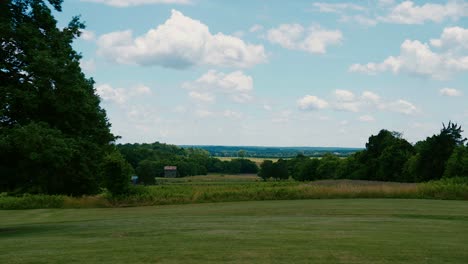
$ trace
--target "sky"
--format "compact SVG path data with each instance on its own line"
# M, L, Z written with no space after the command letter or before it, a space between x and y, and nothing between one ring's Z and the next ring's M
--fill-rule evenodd
M203 0L74 0L63 3L63 12L55 14L60 26L66 26L73 16L80 15L87 27L72 45L82 55L81 66L87 77L92 77L115 134L121 136L120 143L162 142L180 145L302 146L347 147L363 147L369 136L385 129L401 132L404 138L413 143L439 132L443 124L451 120L468 129L468 1L325 1L241 0L237 1Z

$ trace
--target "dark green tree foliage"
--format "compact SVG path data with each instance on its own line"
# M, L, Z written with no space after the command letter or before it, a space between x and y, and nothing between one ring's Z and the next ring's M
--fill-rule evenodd
M449 177L468 177L468 146L457 146L450 157L447 162L445 171L444 173L444 177L448 178Z
M0 164L0 177L2 177L2 190L34 189L41 192L51 193L80 194L98 192L100 182L99 169L104 156L110 149L110 143L116 139L110 132L105 112L99 105L99 97L95 94L93 79L86 79L79 66L80 55L73 50L71 44L73 40L84 26L77 18L73 18L67 27L59 29L48 4L60 12L61 0L42 1L38 0L7 0L0 2L0 85L0 134L2 138ZM23 148L12 149L19 137L27 137L23 133L31 133L32 139L24 139L29 145ZM51 168L44 168L39 172L40 176L35 176L39 164L50 164ZM52 144L54 150L50 151L41 144ZM5 153L16 158L13 162ZM54 181L54 183L41 184L46 181ZM47 176L47 180L36 180ZM65 153L62 158L58 153ZM27 184L24 177L28 178ZM45 134L54 135L49 137ZM32 152L36 153L34 158Z
M454 123L449 122L447 126L444 124L439 134L429 137L424 141L419 142L415 145L418 153L417 159L413 161L412 171L409 172L418 181L423 181L436 180L442 178L443 175L446 168L446 164L454 149L458 146L462 146L466 139L462 137L461 133L462 133L461 127Z
M153 175L147 177L159 177L164 176L164 166L177 166L178 177L182 177L196 175L204 175L209 172L238 174L243 173L257 173L258 169L257 165L253 162L247 159L234 159L230 161L222 161L216 158L210 157L206 150L193 148L182 148L177 146L157 142L149 144L128 144L118 145L117 147L129 163L136 168L137 175L141 177L147 175Z
M289 178L289 174L287 161L282 159L279 159L278 161L273 164L273 176L271 176L275 179L282 180L284 180Z
M326 179L337 179L338 177L339 168L340 164L340 158L335 155L331 154L326 154L320 161L316 171L317 178Z
M131 166L122 156L118 151L115 151L105 157L103 161L102 168L102 173L104 182L104 186L114 195L119 195L127 193L129 189L130 176L131 176L133 170Z
M316 180L320 178L318 174L317 169L320 164L320 160L316 158L311 158L313 159L302 159L300 163L299 163L295 166L296 168L297 173L292 177L295 179L301 181L309 181Z
M356 178L368 180L393 181L406 181L402 178L404 163L415 153L414 148L411 144L401 137L401 133L382 130L378 134L370 137L365 150L354 156L355 160L358 164L347 164L355 167L356 171L351 172L351 178ZM349 167L348 168L348 172L350 172Z
M140 162L139 162L138 166L136 169L136 173L138 176L138 182L146 185L150 185L155 184L155 178L163 176L164 172L164 164L160 162L156 161L148 160L144 160Z
M274 176L274 165L273 161L269 160L265 160L261 163L260 168L258 175L264 180L266 180Z

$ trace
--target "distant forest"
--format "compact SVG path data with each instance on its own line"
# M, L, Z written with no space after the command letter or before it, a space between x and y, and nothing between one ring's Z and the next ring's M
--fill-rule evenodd
M321 157L330 153L339 157L346 157L356 152L363 150L362 148L351 148L329 147L273 147L251 146L218 146L196 145L182 145L179 147L202 149L208 151L211 156L218 157L238 157L239 153L242 153L243 157L273 158L292 158L300 154L309 157Z

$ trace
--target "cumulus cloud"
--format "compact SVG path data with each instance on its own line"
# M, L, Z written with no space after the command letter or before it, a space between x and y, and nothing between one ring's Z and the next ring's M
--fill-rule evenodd
M355 96L351 91L338 89L336 90L335 90L334 94L337 99L341 101L353 101L355 98Z
M201 102L206 102L211 103L215 101L215 97L213 94L209 93L204 93L193 91L192 90L189 94L190 97L195 100Z
M299 100L298 100L297 105L300 110L318 110L328 108L338 111L354 112L373 111L377 110L401 113L407 115L412 115L420 112L419 108L418 108L410 102L402 99L396 100L397 101L383 100L378 94L368 91L364 91L359 97L350 91L346 90L335 90L332 98L328 101L319 98L315 96L307 95ZM368 123L371 120L367 120Z
M94 32L92 31L87 30L85 29L81 29L80 31L81 33L79 38L86 41L91 41L95 40L95 36L96 37Z
M227 96L235 102L244 103L253 99L251 93L253 90L253 77L246 75L241 71L235 71L227 74L214 70L210 70L195 81L182 83L182 87L192 91L188 94L193 98L202 99L199 101L213 102L215 98L214 94L221 94Z
M83 2L87 2L98 3L116 7L122 7L137 6L141 5L158 4L190 4L193 2L190 0L80 0Z
M350 66L349 71L370 74L374 74L389 71L396 74L402 72L412 75L427 77L440 80L447 79L454 73L464 71L468 71L468 56L465 56L466 48L467 44L463 41L466 36L465 29L459 28L449 28L444 30L441 38L432 40L430 45L440 47L447 47L447 50L440 52L434 52L427 43L423 43L417 40L405 40L400 47L400 54L396 56L390 56L382 62L378 63L373 62L365 64L354 64Z
M251 27L250 26L249 32L254 33L260 31L261 31L265 28L262 25L256 24L254 25Z
M326 101L316 96L307 95L297 101L297 104L300 110L305 110L303 111L312 110L326 109L330 104Z
M316 2L312 4L319 12L326 13L344 13L342 12L349 10L360 11L364 11L367 9L364 7L356 4L348 3L330 3L320 2Z
M452 88L443 88L439 90L439 93L444 96L455 97L457 97L462 95L462 92L456 89Z
M413 115L420 111L419 110L416 106L409 102L405 100L399 99L399 100L392 102L388 103L385 107L387 109L394 112L401 113L407 115Z
M468 49L468 30L460 27L449 27L444 29L442 34L439 39L431 39L430 41L431 45L438 48L455 49Z
M359 121L366 122L371 122L375 121L375 118L373 116L369 115L362 115L364 116L360 116L358 119Z
M422 24L428 21L439 23L449 18L453 20L468 16L468 3L457 1L450 1L445 4L440 4L426 3L422 5L417 5L411 1L405 1L393 7L387 15L379 17L379 20L387 23L406 24Z
M194 65L202 65L225 66L245 68L261 63L265 62L267 58L263 46L246 43L239 38L221 33L211 34L208 27L199 21L183 15L180 11L172 10L172 15L165 23L155 28L150 30L144 35L134 38L131 30L112 32L101 36L98 40L98 54L103 56L112 61L123 64L134 64L144 66L148 66L159 65L165 67L182 69Z
M317 53L322 54L326 53L327 47L331 45L335 45L340 44L343 38L341 31L337 30L327 30L320 27L314 26L306 28L299 24L283 24L278 27L268 30L266 37L271 43L277 44L287 49L305 51L311 53Z
M119 104L123 104L127 102L130 98L138 96L149 95L153 93L150 88L144 85L140 84L127 89L123 88L115 88L108 84L101 84L96 86L96 92L104 101L108 101Z
M80 66L83 71L84 72L88 74L94 73L96 69L96 64L94 59L90 59L88 60L81 60L80 62Z
M348 23L356 23L364 26L368 26L368 27L377 25L378 21L375 19L371 18L361 15L352 15L354 16L343 15L340 19L339 21L341 22Z

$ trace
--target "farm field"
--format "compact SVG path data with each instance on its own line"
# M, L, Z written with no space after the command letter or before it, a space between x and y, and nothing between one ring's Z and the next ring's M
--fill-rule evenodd
M250 157L246 157L243 159L247 159L250 160L258 165L259 165L264 161L266 160L270 160L274 162L277 162L279 158L266 158ZM237 159L240 157L215 157L223 161L231 161L233 159ZM289 158L285 158L283 159L287 159Z
M222 262L233 263L468 263L468 202L459 201L384 199L334 199L329 200L259 201L160 206L148 207L87 209L52 209L0 211L0 263L218 263Z

